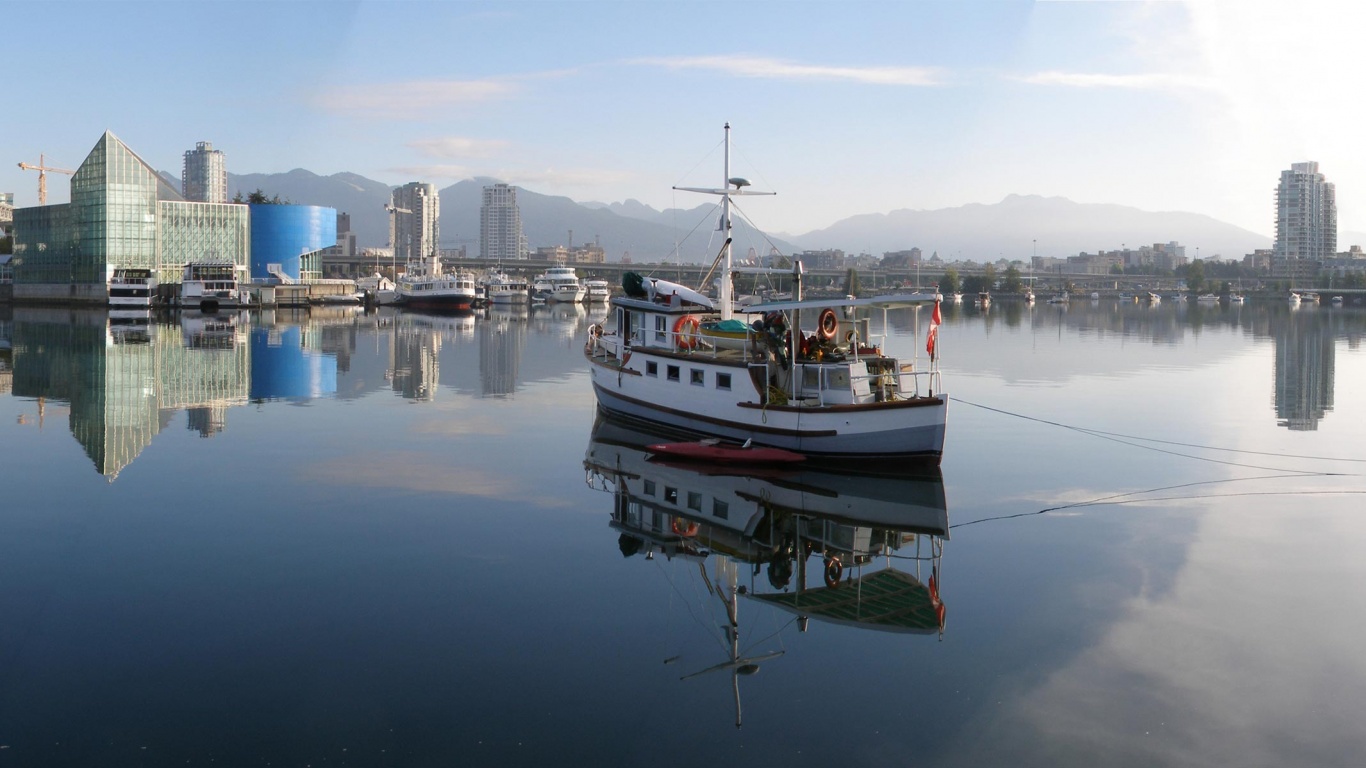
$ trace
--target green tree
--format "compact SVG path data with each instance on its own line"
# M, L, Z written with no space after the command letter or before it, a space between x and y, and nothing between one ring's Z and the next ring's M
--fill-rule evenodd
M278 194L267 198L267 194L259 188L247 194L246 202L250 204L270 204L274 205L291 204L288 199L282 200Z
M1196 259L1189 264L1186 268L1185 278L1187 283L1187 289L1192 292L1197 294L1201 292L1205 281L1205 268L1204 261L1200 259Z
M939 286L940 292L945 294L954 293L958 293L962 288L959 275L955 268L949 267L945 271L940 281Z
M984 266L983 273L983 283L984 287L980 290L985 290L989 291L994 289L997 277L994 264L989 263Z
M1007 293L1021 293L1023 286L1023 282L1019 270L1012 264L1005 271L1002 284L1002 290Z

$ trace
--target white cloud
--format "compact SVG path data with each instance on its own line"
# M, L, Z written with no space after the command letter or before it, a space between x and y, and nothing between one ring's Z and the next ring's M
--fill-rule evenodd
M407 146L418 151L423 156L441 159L451 159L469 157L488 157L510 146L508 141L492 139L479 139L452 136L410 141Z
M1037 85L1052 85L1085 88L1113 88L1143 90L1208 90L1216 88L1216 84L1208 78L1197 76L1173 73L1119 74L1083 73L1048 71L1016 77L1022 82Z
M440 109L471 104L510 96L518 92L519 86L509 80L436 80L400 82L338 87L326 92L315 100L315 105L327 111L365 117L392 118L416 118Z
M676 70L695 69L716 71L740 77L791 80L846 81L878 85L931 86L941 84L943 70L935 67L841 67L804 64L778 59L739 55L717 56L653 58L636 60L631 63L663 67Z
M426 165L414 165L389 168L390 172L413 178L442 178L463 179L478 175L475 171L467 166L455 164L430 164Z

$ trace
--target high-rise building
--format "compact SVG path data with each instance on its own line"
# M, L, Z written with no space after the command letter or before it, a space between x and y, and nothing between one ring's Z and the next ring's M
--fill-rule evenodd
M185 152L182 176L182 194L187 201L198 202L227 203L227 174L223 151L215 150L210 142L198 142L195 149Z
M436 253L438 248L440 207L438 190L433 184L411 182L394 190L392 197L391 226L391 244L396 259L403 262L421 259Z
M1316 271L1318 262L1333 257L1336 251L1337 223L1334 185L1326 181L1316 162L1293 163L1290 170L1282 171L1277 191L1276 237L1273 260L1273 270L1279 275L1298 276Z
M518 260L527 257L519 210L516 199L516 188L502 183L483 187L480 217L480 250L482 258L489 259Z

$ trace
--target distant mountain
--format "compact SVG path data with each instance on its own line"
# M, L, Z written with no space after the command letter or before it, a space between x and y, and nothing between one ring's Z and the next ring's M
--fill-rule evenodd
M1076 203L1060 197L1010 195L997 204L973 204L937 210L902 210L849 217L826 228L797 236L765 237L740 220L736 221L736 246L742 254L751 247L764 251L769 241L782 252L836 248L852 252L869 247L875 255L919 246L926 255L937 251L943 259L1028 259L1036 239L1039 255L1058 256L1175 240L1186 246L1188 257L1222 258L1239 258L1255 249L1270 247L1270 238L1199 214L1176 212L1150 212L1120 205ZM715 208L711 205L658 211L638 201L578 203L566 197L545 195L519 187L518 200L528 244L533 248L568 243L572 229L574 243L599 242L614 263L628 253L637 262L672 260L677 240L688 238L680 247L683 262L701 263L722 245L715 238ZM347 172L324 177L300 168L283 174L229 174L229 195L260 190L295 203L329 206L350 214L352 227L362 248L387 244L390 185ZM496 180L478 177L441 188L441 241L444 248L466 247L471 255L478 254L479 214L482 188ZM1366 244L1366 234L1344 232L1338 237L1342 251L1352 244Z
M871 247L874 254L919 247L926 255L937 251L944 260L994 261L1000 258L1029 260L1037 239L1039 255L1058 257L1176 240L1187 248L1187 257L1195 259L1198 246L1200 258L1238 259L1254 250L1271 246L1271 238L1199 214L1176 212L1151 212L1119 205L1078 203L1059 197L1010 195L997 204L973 204L937 210L899 210L884 214L866 214L847 218L825 229L792 238L804 249Z
M383 206L390 202L392 189L389 185L351 173L339 173L324 177L303 169L295 169L287 173L267 174L228 174L228 194L230 199L239 193L244 197L258 188L272 198L277 195L283 200L298 204L332 207L351 216L351 227L362 247L381 246L387 243L389 227L387 214Z

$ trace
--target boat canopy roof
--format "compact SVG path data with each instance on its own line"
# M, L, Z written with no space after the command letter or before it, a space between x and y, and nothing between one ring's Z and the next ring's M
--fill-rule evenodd
M821 587L785 593L751 594L751 598L772 604L782 609L828 622L898 633L930 634L940 631L940 623L928 588L911 575L889 567L861 577L836 589Z

